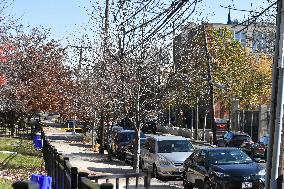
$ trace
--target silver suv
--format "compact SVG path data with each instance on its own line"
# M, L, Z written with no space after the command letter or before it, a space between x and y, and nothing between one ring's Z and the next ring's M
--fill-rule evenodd
M141 166L143 170L147 169L153 171L153 177L157 178L162 177L181 177L183 170L183 163L192 153L195 150L190 141L183 137L179 136L152 136L147 138L144 144L141 148Z

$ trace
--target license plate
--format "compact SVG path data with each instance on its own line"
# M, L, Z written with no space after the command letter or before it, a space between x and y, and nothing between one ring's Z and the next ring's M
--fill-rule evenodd
M243 182L242 184L242 188L252 188L252 182Z

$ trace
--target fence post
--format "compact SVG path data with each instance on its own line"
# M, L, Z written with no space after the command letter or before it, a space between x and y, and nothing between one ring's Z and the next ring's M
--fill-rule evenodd
M66 176L66 172L67 168L66 162L70 160L69 159L68 157L64 157L63 160L64 173L62 174L64 174L63 179L63 185L64 187L62 188L67 188L67 184L66 180L67 180Z
M78 171L77 167L71 167L71 189L77 189L78 181L78 177L77 179L78 175Z
M81 179L82 177L86 177L87 178L88 177L88 173L84 172L79 172L78 175L78 189L82 189L83 188L82 185Z
M150 188L151 176L151 171L149 170L146 171L146 176L144 178L144 187L146 187L148 189Z
M58 189L62 189L62 177L63 173L62 175L63 170L61 170L60 165L61 165L61 161L60 158L62 155L62 153L58 153L57 156L57 161L56 159L57 162L58 176L57 180L58 179L57 185Z
M55 189L58 189L59 187L59 173L60 175L59 166L59 160L58 156L59 158L59 152L58 154L57 150L56 148L54 156L55 166L55 179L54 177L55 181Z
M136 176L136 182L135 187L138 188L139 182L139 176Z
M113 189L113 184L109 183L103 183L100 185L100 189Z
M119 178L116 178L116 189L119 189Z
M126 177L126 189L129 189L129 177Z

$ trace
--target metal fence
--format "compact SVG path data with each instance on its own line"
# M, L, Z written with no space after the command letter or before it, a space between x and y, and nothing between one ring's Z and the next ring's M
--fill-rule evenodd
M140 177L144 178L144 187L149 188L150 186L151 175L149 170L145 173L137 173L121 174L107 175L93 176L89 176L88 173L82 172L78 172L77 167L72 167L69 161L69 157L63 157L62 153L58 153L56 148L49 143L45 136L42 130L41 136L43 140L43 146L42 151L45 164L45 168L47 172L47 175L52 177L52 188L57 189L99 189L97 188L104 189L112 189L114 184L108 183L110 179L116 179L116 185L115 185L117 189L119 188L120 181L121 177L126 179L126 189L129 188L129 178L136 178L136 187L138 187L138 181ZM100 184L98 182L99 179L106 179L106 183Z
M13 125L13 126L6 124L2 124L4 123L0 124L0 136L16 137L27 138L32 139L35 133L35 128L33 124L17 125Z
M259 127L259 121L260 117L259 115L259 111L243 110L238 110L237 112L238 118L238 122L239 130L248 133L252 138L252 140L257 142L258 141Z

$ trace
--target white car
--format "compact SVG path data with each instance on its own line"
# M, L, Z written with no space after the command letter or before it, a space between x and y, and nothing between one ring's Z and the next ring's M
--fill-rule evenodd
M162 177L181 177L183 172L183 164L186 159L193 153L194 149L190 141L183 137L179 136L152 136L147 138L144 144L141 148L141 157L140 162L143 170L147 169L153 171L153 177L157 178Z

